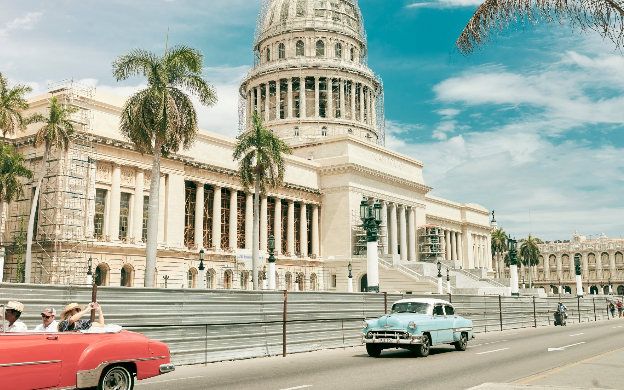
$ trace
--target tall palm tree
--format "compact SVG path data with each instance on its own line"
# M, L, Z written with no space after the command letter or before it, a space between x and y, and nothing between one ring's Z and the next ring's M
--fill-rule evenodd
M25 259L25 281L29 284L31 275L32 253L32 242L34 233L34 225L40 191L43 178L46 168L46 163L53 149L63 152L68 150L70 143L70 137L75 131L70 116L79 110L77 107L69 106L63 106L56 97L51 97L50 102L49 113L47 117L41 114L34 114L27 120L28 124L33 123L42 123L44 124L36 133L34 137L34 146L37 148L44 146L44 153L35 191L32 201L27 233L27 243Z
M618 49L624 45L624 10L621 2L608 0L486 0L478 8L456 41L455 46L461 54L468 55L482 48L491 41L494 35L503 31L513 25L537 24L541 21L552 23L568 24L573 28L578 28L583 31L592 30L613 41Z
M240 136L233 154L234 160L240 160L238 173L242 184L248 193L251 186L255 186L252 255L253 271L253 286L254 290L258 289L259 251L259 198L266 193L266 187L270 186L274 188L282 184L285 172L284 154L292 154L290 147L282 140L265 127L257 112L254 112L252 118L252 127ZM269 272L269 277L275 276Z
M27 119L22 116L22 111L26 110L29 106L23 96L32 91L31 87L19 84L9 89L7 78L0 73L0 130L3 136L14 135L19 130L25 130L27 123Z
M32 179L33 173L24 165L25 159L22 154L15 152L13 146L9 145L0 144L0 230L2 225L4 207L5 203L9 204L15 200L23 196L24 192L24 186L21 178ZM2 237L0 234L0 245L2 242Z
M192 146L198 132L196 111L189 95L196 97L204 106L213 106L217 101L216 90L202 77L203 55L196 49L181 45L168 50L166 46L164 55L158 55L143 49L133 49L127 54L119 56L112 64L114 77L119 81L127 79L132 76L143 76L147 78L147 87L131 96L124 105L119 128L122 135L132 143L139 152L153 154L148 213L145 277L144 287L153 287L155 278L158 228L160 170L161 158L178 151L181 147L186 150Z
M540 239L529 234L527 239L520 239L521 246L519 252L522 264L526 267L528 267L529 281L529 286L532 287L532 278L531 267L539 265L539 261L540 251L538 245L542 243Z
M491 247L492 253L497 257L497 263L498 277L502 278L502 254L507 251L507 244L508 236L501 227L491 233Z

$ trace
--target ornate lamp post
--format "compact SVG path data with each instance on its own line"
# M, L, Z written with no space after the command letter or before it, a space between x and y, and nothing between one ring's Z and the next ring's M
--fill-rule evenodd
M92 257L90 256L88 260L88 270L86 276L86 284L90 286L91 285L93 284L92 263Z
M298 273L296 274L295 285L295 290L296 292L300 290L299 289L300 277Z
M275 239L273 235L270 235L268 242L269 256L268 260L269 264L268 289L271 290L276 290L275 271L275 262L276 260L274 256L275 243Z
M266 290L267 288L267 278L266 265L263 265L262 276L262 283L263 289Z
M442 293L443 295L443 284L441 270L441 263L440 258L438 258L437 267L438 271L437 278L437 293L441 295Z
M561 279L559 276L558 281L558 294L561 295L561 291L562 287L561 283Z
M199 284L198 288L204 289L206 285L205 280L205 268L203 263L204 257L204 250L200 248L199 255L200 263L198 268L199 272Z
M508 240L508 246L510 261L510 266L511 288L511 292L512 296L519 296L518 282L517 261L517 240L510 238Z
M366 231L367 243L367 292L379 292L378 259L378 233L381 222L381 212L382 210L380 202L375 202L374 206L368 205L367 199L363 198L360 205L360 217L363 223L364 230Z
M451 294L451 288L449 272L450 272L448 267L446 270L447 271L446 280L447 294Z
M577 296L579 297L583 297L582 283L581 274L581 259L580 255L576 254L574 257L575 270L576 274L576 282Z
M609 290L609 294L613 294L613 288L610 277L608 280Z
M605 286L603 281L601 281L600 284L601 289L600 290L600 295L604 295L604 286Z
M553 283L550 283L550 293L553 294L554 294L554 287Z
M349 262L348 267L348 292L351 293L353 292L352 273L352 266L351 262Z

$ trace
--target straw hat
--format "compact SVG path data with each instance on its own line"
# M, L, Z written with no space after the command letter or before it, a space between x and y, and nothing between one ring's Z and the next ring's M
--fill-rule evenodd
M84 310L84 306L77 303L69 303L65 308L61 316L64 316L66 313L71 311L75 309L75 308L79 308L80 310Z
M6 307L6 309L11 309L16 311L23 312L24 306L22 303L15 301L9 301Z

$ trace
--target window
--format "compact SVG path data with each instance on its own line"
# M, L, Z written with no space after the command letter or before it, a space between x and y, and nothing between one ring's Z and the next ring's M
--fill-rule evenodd
M326 137L327 135L327 129L328 128L324 127L323 126L322 131L321 133L322 137Z
M187 277L188 279L188 288L197 288L197 279L198 273L196 269L194 268L190 268L192 269L189 269Z
M456 314L454 312L454 308L451 306L446 305L445 308L446 315L452 315Z
M94 280L96 285L101 286L107 286L109 282L108 281L109 269L107 265L103 263L97 266L95 272L95 276Z
M342 58L342 45L340 43L336 43L335 46L335 57L338 58Z
M129 264L125 264L122 269L121 272L121 280L120 285L123 287L131 287L133 286L134 276L134 271L133 267Z
M142 231L142 239L145 243L147 240L147 226L148 222L149 204L149 196L144 196L143 209Z
M354 61L355 56L355 52L353 48L351 48L350 51L350 60L353 61Z
M297 127L295 127L294 131L294 135L295 137L299 137L300 133L299 132L299 128Z
M215 277L216 273L214 269L208 269L206 273L206 288L209 289L214 289L215 287Z
M280 16L280 20L281 22L285 22L288 18L289 12L290 1L284 1L282 4L282 6Z
M315 12L315 16L318 17L324 17L325 15L325 1L323 0L316 0L314 6Z
M305 17L306 13L306 0L297 0L296 9L296 17ZM288 3L288 1L285 1L285 3Z
M121 193L120 202L119 228L119 239L124 242L126 242L128 233L128 219L129 215L130 193Z
M444 314L443 306L441 305L437 305L434 307L434 311L433 314L435 315L439 315L443 316Z
M95 209L94 220L94 235L96 239L102 239L103 235L104 220L105 212L106 190L102 189L96 189Z
M330 285L332 289L337 287L337 276L336 274L332 274L330 277L331 283Z
M285 57L285 45L282 43L280 43L279 48L278 55L279 53L279 59L284 59Z
M305 47L304 42L300 40L301 41L297 41L296 46L296 56L304 56L305 54Z
M270 54L270 50L271 49L267 48L266 53L266 61L269 62L270 62L271 59Z
M233 276L232 270L226 270L224 274L224 289L231 289L232 287L232 274Z
M319 40L316 44L316 56L324 56L325 54L325 45L323 41Z

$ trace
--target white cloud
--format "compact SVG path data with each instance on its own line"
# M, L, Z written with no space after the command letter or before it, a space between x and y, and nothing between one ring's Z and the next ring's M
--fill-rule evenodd
M35 25L39 22L43 14L42 12L27 13L23 18L17 18L10 22L6 23L5 28L0 29L0 37L4 37L8 36L9 32L15 30L29 30L33 29Z
M484 0L438 0L440 1L428 2L418 2L407 5L406 8L436 8L443 9L448 8L471 7L476 7L480 5Z

